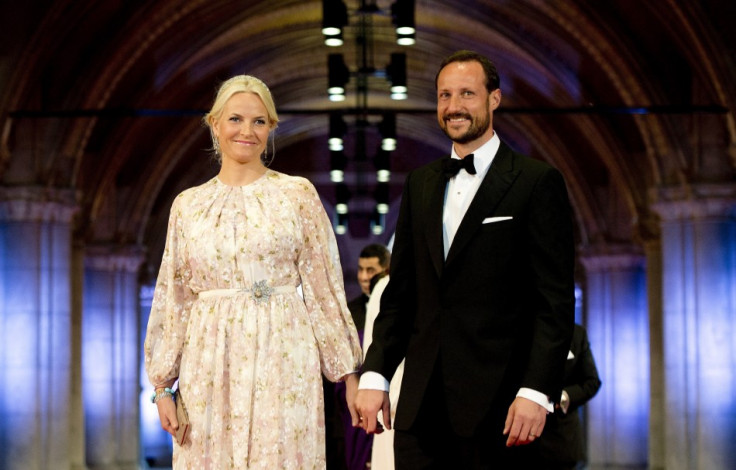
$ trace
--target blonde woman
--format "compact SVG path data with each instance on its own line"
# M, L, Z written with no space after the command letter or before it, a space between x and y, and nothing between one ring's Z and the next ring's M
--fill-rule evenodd
M171 394L176 382L188 411L191 428L186 441L174 445L173 468L325 469L324 417L321 373L333 381L346 380L351 403L358 387L355 374L361 363L361 350L356 330L347 307L335 237L316 190L309 181L270 170L265 165L268 141L279 120L269 88L256 77L241 75L222 83L210 112L205 117L221 167L218 175L204 184L181 192L172 205L165 249L156 285L145 345L145 363L163 428L174 435L178 424ZM303 297L296 290L301 285Z

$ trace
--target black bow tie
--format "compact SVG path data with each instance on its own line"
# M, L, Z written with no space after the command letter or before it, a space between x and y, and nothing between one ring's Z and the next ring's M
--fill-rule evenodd
M454 177L463 167L469 174L474 175L476 172L473 161L474 159L474 154L470 154L461 159L447 158L443 160L442 165L443 173L447 179Z

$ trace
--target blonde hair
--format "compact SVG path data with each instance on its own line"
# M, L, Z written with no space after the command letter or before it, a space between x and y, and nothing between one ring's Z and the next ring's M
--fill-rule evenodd
M253 76L247 75L237 75L223 82L218 91L211 109L203 118L203 122L209 129L213 145L213 149L219 162L220 159L219 145L213 129L213 123L220 118L226 102L234 95L240 93L251 93L257 95L261 100L266 108L268 116L270 130L272 131L277 128L279 120L275 105L270 91L267 85L261 80Z

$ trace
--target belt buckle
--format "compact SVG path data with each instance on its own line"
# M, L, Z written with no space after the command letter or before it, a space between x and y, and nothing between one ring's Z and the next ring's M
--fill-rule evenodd
M252 287L248 290L251 294L253 299L258 303L262 303L267 302L274 291L274 289L269 286L266 280L262 280L254 283Z

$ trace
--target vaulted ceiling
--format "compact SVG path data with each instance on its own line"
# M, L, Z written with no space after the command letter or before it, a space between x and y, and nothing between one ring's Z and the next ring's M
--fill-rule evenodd
M355 111L357 99L353 82L343 104L327 100L327 54L339 51L352 70L362 61L365 49L358 40L361 4L375 5L378 11L370 16L369 63L384 69L392 52L406 52L409 99L392 102L387 80L373 76L368 82L367 109L371 120L382 110L397 111L398 148L392 154L391 206L387 235L369 235L365 211L370 207L375 176L371 161L379 138L377 130L366 129L365 161L349 131L347 180L353 189L351 231L340 238L343 248L388 239L405 173L448 152L449 143L436 124L434 78L440 60L458 49L473 49L492 58L500 71L503 100L493 127L513 148L559 167L567 179L580 246L634 244L651 235L651 204L666 193L690 198L694 187L732 185L736 179L736 127L733 110L736 105L736 36L732 24L736 10L731 0L556 0L416 0L416 45L397 46L390 15L391 0L345 1L351 16L343 47L323 45L321 0L232 1L228 0L160 0L155 2L60 0L0 4L0 187L28 186L74 190L80 209L75 229L77 238L85 244L135 244L149 249L151 266L160 258L169 206L177 192L210 178L219 169L206 151L210 143L201 119L221 81L241 72L258 76L270 86L282 121L276 132L274 169L307 177L314 182L331 212L336 190L329 179L328 110Z

